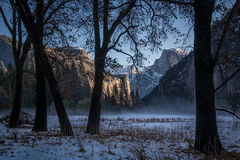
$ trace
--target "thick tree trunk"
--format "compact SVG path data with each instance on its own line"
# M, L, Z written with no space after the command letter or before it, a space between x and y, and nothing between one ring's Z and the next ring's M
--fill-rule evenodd
M206 154L221 154L222 146L219 138L216 120L215 103L215 97L213 77L214 67L214 60L211 54L211 19L214 5L214 1L208 0L195 0L195 29L194 33L195 35L194 48L195 70L195 79L196 101L196 124L195 145L195 149Z
M36 90L37 93L36 98L36 111L34 124L33 129L33 131L39 132L40 131L47 131L47 108L46 91L46 84L44 75L43 71L41 71L40 67L41 63L37 54L35 54L36 74L37 87Z
M49 85L56 109L58 116L60 124L61 132L64 136L73 136L73 132L72 127L67 115L61 94L56 80L51 66L49 62L48 61L47 56L46 56L44 51L44 47L38 44L34 44L39 46L35 47L38 48L37 51L38 49L37 53L41 63L40 68L43 72L44 70L44 74L49 84Z
M13 106L10 117L9 127L11 128L15 128L19 127L19 121L21 109L21 105L22 91L22 82L23 76L22 65L19 64L19 65L16 64L17 67L16 68L15 85L14 90L14 95Z
M95 134L99 133L99 128L101 109L101 104L102 88L104 76L105 57L105 54L94 54L96 55L95 60L95 80L91 101L90 111L89 114L87 127L86 132L91 134Z

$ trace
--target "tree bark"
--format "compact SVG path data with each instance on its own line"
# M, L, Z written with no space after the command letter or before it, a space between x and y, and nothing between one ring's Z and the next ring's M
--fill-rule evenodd
M15 90L14 95L13 106L10 117L9 127L11 128L15 128L19 127L19 121L21 109L21 105L22 91L22 84L23 74L22 65L18 64L15 65L17 66L16 68L15 85L14 92Z
M90 110L89 114L87 127L86 132L92 134L97 134L99 133L99 129L101 110L101 102L102 90L104 75L105 57L106 54L103 52L104 53L99 52L101 53L96 53L95 62L95 75L94 86L91 101Z
M36 90L37 94L36 99L36 111L34 124L33 129L33 131L39 132L40 131L47 131L47 108L46 91L46 85L45 78L43 72L40 67L41 63L41 61L40 61L37 53L35 53L34 57L35 55L36 75L37 86Z
M211 54L211 21L214 4L216 2L209 0L195 0L195 27L194 33L195 37L194 44L194 49L195 71L195 80L196 102L196 123L195 144L194 148L201 152L207 154L221 154L222 146L219 138L216 120L215 103L215 97L213 77L214 69L214 59Z

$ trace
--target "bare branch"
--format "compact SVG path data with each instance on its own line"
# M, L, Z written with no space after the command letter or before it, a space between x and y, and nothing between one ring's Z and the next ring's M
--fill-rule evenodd
M113 23L109 31L109 41L111 37L117 27L121 22L122 20L130 11L135 5L136 0L132 0L128 7L126 9L119 13L118 17L116 19Z
M111 6L110 5L109 10L111 10L121 8L126 5L130 3L132 1L128 1L128 2L123 3L120 5L115 7Z
M126 30L120 33L117 38L113 44L113 45L108 48L108 51L112 49L112 48L116 48L115 47L119 41L122 36L128 32L130 31L128 30L137 26L130 26L126 28Z
M215 92L225 85L228 81L232 79L239 71L240 73L240 68L238 69L230 76L225 80L217 87L215 88Z
M156 16L155 11L151 4L145 0L143 0L149 7L152 11L152 15L153 14L150 21L150 24L152 27L154 18Z
M134 57L126 52L122 51L121 49L113 48L111 48L117 52L121 53L125 55L126 55L132 59L133 65L135 68L138 68L135 63L135 61Z
M21 17L22 20L26 26L26 28L30 28L35 27L34 19L33 14L32 14L30 9L28 5L26 0L22 0L22 4L20 1L21 0L17 0L16 2L18 13ZM11 1L13 0L9 0Z
M133 42L135 46L136 51L140 51L138 49L138 44L135 39L129 31L127 26L125 24L121 23L121 25L123 25L127 32L127 33Z
M0 7L0 12L1 14L5 24L11 34L12 34L13 30L12 32L12 29L9 24L4 13L2 9L2 7Z
M49 20L53 17L53 15L63 7L64 7L65 4L73 0L65 0L67 1L62 1L56 8L49 13L49 14L45 19L44 24L47 24Z
M165 2L171 4L182 5L193 6L194 4L194 2L193 1L189 2L185 2L181 0L155 0L153 1L161 2Z
M45 15L49 8L51 7L55 0L49 0L47 3L47 4L44 9L43 14Z
M220 108L215 108L215 110L219 111L226 112L232 115L238 119L240 120L240 117L233 112L226 109Z
M192 30L194 25L191 25L191 26L188 31L186 35L183 40L182 46L182 48L184 44L185 45L187 41L188 37L189 38L191 30Z

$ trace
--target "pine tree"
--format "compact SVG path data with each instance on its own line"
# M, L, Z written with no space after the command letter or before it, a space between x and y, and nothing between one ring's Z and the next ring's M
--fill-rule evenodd
M137 105L141 103L141 101L138 90L137 88L136 90L135 103Z

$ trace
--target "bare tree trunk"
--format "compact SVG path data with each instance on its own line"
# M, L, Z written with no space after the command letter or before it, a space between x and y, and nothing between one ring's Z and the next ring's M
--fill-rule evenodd
M214 1L208 0L195 0L195 28L194 35L195 33L194 48L195 70L195 78L196 100L196 125L195 144L195 148L201 152L208 154L221 154L222 146L219 138L216 120L215 103L215 97L213 77L214 67L214 60L211 54L211 19L214 5Z
M47 131L47 108L46 91L46 84L44 75L39 66L41 65L41 62L40 62L38 57L36 53L35 55L36 69L36 75L37 87L36 108L35 120L34 122L33 131L39 132L40 131Z
M29 35L30 35L33 45L35 53L38 56L40 65L38 65L41 71L44 72L44 76L45 76L49 84L54 101L56 109L60 123L61 129L62 134L66 136L72 136L73 134L72 127L68 118L63 102L59 88L52 69L50 64L49 63L46 55L45 55L43 43L44 31L43 33L44 27L44 13L45 15L44 10L44 2L43 0L40 0L36 1L36 13L32 14L29 7L28 3L25 1L16 1L17 8L18 12L21 17Z
M86 132L91 134L95 134L99 133L99 128L101 109L101 102L102 90L104 74L105 58L105 54L101 54L97 53L95 59L95 81L91 100L90 113L89 111L88 123L87 127Z
M55 105L59 120L61 129L61 133L66 136L73 136L73 132L72 127L67 115L65 107L63 103L63 100L60 92L59 87L55 78L54 75L52 68L45 54L43 46L39 46L37 47L39 51L38 53L37 53L41 62L41 63L40 67L43 72L44 70L44 74L49 84L50 89L52 94Z
M16 66L16 70L15 83L14 94L13 107L11 113L9 125L10 128L15 128L19 127L19 121L21 109L21 105L22 91L22 84L23 74L22 67L19 63L19 65L16 64L17 68Z

